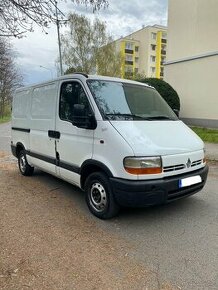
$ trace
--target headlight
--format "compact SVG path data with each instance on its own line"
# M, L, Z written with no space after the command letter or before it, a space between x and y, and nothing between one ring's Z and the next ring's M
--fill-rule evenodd
M131 174L139 175L144 174L158 174L162 172L162 162L161 157L157 156L158 157L126 157L124 160L124 167L127 172Z

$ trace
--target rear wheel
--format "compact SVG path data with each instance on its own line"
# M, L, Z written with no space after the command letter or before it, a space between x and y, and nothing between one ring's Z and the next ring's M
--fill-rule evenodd
M108 219L113 217L117 215L119 211L119 206L116 202L114 198L111 186L107 176L104 173L100 172L95 172L90 175L87 179L85 183L86 201L89 208L92 213L97 217L103 219Z
M22 175L26 176L30 176L32 175L34 171L34 167L30 166L27 161L26 157L25 150L21 150L19 153L18 158L18 163L19 169Z

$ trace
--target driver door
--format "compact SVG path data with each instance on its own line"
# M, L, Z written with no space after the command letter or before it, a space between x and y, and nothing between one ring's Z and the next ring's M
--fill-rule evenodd
M56 121L56 131L60 133L59 139L56 140L56 146L57 166L59 166L59 175L64 179L79 186L80 186L80 168L83 162L88 159L92 158L93 150L94 130L90 129L80 128L76 125L75 119L78 118L78 111L76 108L80 107L84 108L83 113L84 111L84 118L88 116L92 111L88 98L82 83L76 80L64 81L66 82L61 83L59 99L58 111L58 115Z

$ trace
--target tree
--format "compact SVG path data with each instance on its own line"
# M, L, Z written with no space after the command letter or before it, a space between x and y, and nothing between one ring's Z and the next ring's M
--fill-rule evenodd
M0 12L0 36L8 36L21 37L28 31L33 31L33 23L35 23L39 26L44 30L48 27L50 23L57 21L57 13L63 17L64 15L57 7L57 0L5 0L1 1ZM108 4L107 0L69 0L78 4L83 4L92 6L93 11L98 10L102 7L106 7ZM58 0L63 1L65 0Z
M112 38L107 35L105 23L96 18L94 22L92 22L84 16L75 14L70 14L68 23L70 31L65 33L61 38L62 42L62 50L63 60L65 64L68 68L66 71L67 73L77 71L88 73L95 73L96 71L100 74L108 75L113 76L120 76L121 58L120 54L116 50L115 43L112 42Z
M10 45L9 43L5 41L5 39L0 38L0 117L4 117L5 111L6 106L10 104L12 100L12 95L15 89L19 86L20 86L22 78L21 77L18 72L14 63L13 56Z
M125 72L124 78L127 79L136 81L143 82L144 79L146 79L146 75L143 73L139 73Z
M141 80L143 79L137 80L139 81L147 84L154 87L165 100L172 109L180 110L180 100L178 95L176 91L166 82L160 79L156 78L144 78L146 79Z
M111 42L106 45L100 48L96 53L97 73L101 75L116 77L121 77L121 69L123 61L123 57L120 52L117 51L116 46L114 42Z

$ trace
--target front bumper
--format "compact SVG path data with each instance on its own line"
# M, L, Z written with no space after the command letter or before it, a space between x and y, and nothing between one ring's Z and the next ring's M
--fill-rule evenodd
M207 165L205 167L195 171L180 175L160 179L150 180L127 180L116 178L111 178L110 180L112 185L114 196L118 204L122 206L141 207L160 204L166 203L185 197L189 196L201 190L204 186L206 182L209 169ZM195 176L200 175L203 182L182 188L179 188L179 180L188 177Z

